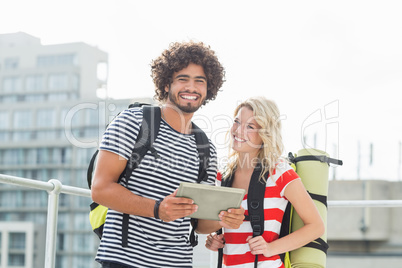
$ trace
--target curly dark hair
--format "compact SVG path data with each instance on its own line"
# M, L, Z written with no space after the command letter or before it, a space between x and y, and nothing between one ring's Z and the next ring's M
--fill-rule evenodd
M168 92L165 91L165 86L171 84L173 73L181 70L187 67L191 63L199 65L203 67L207 80L207 95L204 104L205 104L210 100L214 100L218 92L225 80L225 71L211 47L201 42L190 41L181 43L177 42L170 44L169 48L164 51L160 56L151 62L151 76L155 85L155 99L162 101L166 100L168 96Z

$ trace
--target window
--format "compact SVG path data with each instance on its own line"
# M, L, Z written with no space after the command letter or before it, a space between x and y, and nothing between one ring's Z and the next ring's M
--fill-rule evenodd
M37 111L36 124L39 127L53 127L55 126L56 116L55 111L52 109L40 109Z
M72 89L77 90L79 89L80 83L80 79L79 74L73 74L72 77Z
M59 198L59 206L62 207L66 207L66 208L70 206L70 195L60 195Z
M23 160L24 154L22 149L7 149L5 150L4 151L3 164L8 165L16 165L24 163L24 158Z
M47 148L39 148L35 151L37 152L36 161L37 159L37 164L47 164L49 161L49 152Z
M85 122L86 125L95 125L97 126L99 122L99 115L100 111L97 109L88 109L90 108L86 109Z
M43 75L30 75L26 77L26 91L41 91L45 90L45 79Z
M39 140L52 140L56 139L58 135L58 131L56 130L45 130L41 131L37 131L36 134L36 139Z
M5 130L9 128L9 113L6 111L0 111L0 130Z
M41 200L41 196L38 191L24 191L22 192L23 206L26 207L41 207L42 203Z
M64 164L69 164L71 163L72 155L71 156L72 152L72 149L70 148L61 148L60 155L61 153L61 163Z
M94 153L94 149L92 148L86 149L88 148L77 148L76 153L76 160L78 165L82 164L83 165L84 165L89 162L91 158L93 153Z
M48 181L50 179L48 175L48 171L45 169L40 169L38 170L37 171L37 176L32 179L34 179L42 181Z
M76 256L73 260L73 266L71 267L80 268L86 268L91 266L93 262L93 258L92 257L84 256Z
M52 93L48 95L48 100L51 101L59 101L68 100L69 98L69 94L67 93Z
M31 135L32 135L31 131L14 131L12 134L12 140L15 141L27 141L31 140Z
M32 126L32 120L31 111L27 110L18 110L20 111L15 111L14 116L14 121L13 121L15 129L28 128Z
M13 103L17 102L17 95L10 95L8 96L4 96L3 95L2 100L1 102L6 103Z
M21 81L20 77L13 76L15 77L7 77L3 78L3 92L12 92L21 91Z
M10 232L9 235L9 249L25 249L25 243L26 245L25 238L26 234L22 232Z
M61 268L65 268L69 267L68 264L68 256L60 255L62 254L57 254L56 257L56 263L55 267ZM90 267L89 265L88 267Z
M48 86L49 90L57 91L60 90L64 90L68 89L68 75L66 74L51 74L50 76L49 74Z
M59 250L63 250L68 249L68 247L66 243L67 242L66 235L67 234L62 233L58 233L57 236L57 249ZM58 265L57 267L59 267Z
M10 267L13 266L22 267L20 266L25 266L25 256L24 254L20 254L10 253L8 259L8 264Z
M26 149L25 154L25 164L28 165L35 165L37 163L36 160L37 155L36 153L36 149Z
M70 66L77 65L77 58L75 54L61 54L59 55L48 55L38 56L37 59L37 66L40 67L61 66Z
M61 126L64 128L70 129L78 126L81 125L81 121L83 114L83 110L75 111L72 109L67 108L63 108L63 109L61 112L61 119L60 117ZM66 121L66 119L69 119L69 118L71 119ZM71 126L70 124L71 122Z
M9 133L10 134L8 131L0 131L0 142L5 142L9 141L10 137Z
M66 169L61 172L61 177L60 175L59 179L63 184L67 185L71 185L71 173L73 173L69 170L71 169Z
M19 59L17 58L6 58L4 61L4 67L6 70L17 69L19 65Z
M28 102L36 102L45 101L45 97L47 97L43 94L34 94L36 95L31 94L29 95L25 95L25 101Z
M68 213L59 213L58 217L58 221L57 223L58 227L57 227L59 231L62 230L68 230L71 226L69 218L70 220L70 218Z
M76 230L84 230L88 228L89 228L88 221L88 214L86 213L80 213L76 212L74 215L74 225L73 229ZM77 240L86 236L82 234L79 235L80 238L75 238L75 241L78 242L78 243L74 246L78 247L78 244L82 244L83 242L81 241L79 242Z

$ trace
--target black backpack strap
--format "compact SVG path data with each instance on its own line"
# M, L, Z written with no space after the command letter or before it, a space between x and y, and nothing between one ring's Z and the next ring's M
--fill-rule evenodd
M147 106L143 106L143 120L130 158L127 163L125 170L122 175L126 177L126 183L127 183L134 169L138 167L140 163L148 151L149 149L154 155L156 159L158 157L157 153L153 146L153 142L154 142L159 131L160 124L161 118L161 111L160 107L156 106ZM128 240L129 214L123 214L122 229L122 246L127 247ZM129 106L134 107L142 106L143 104L135 103Z
M192 123L192 132L195 136L196 143L200 161L199 165L199 169L197 182L199 183L202 181L206 181L208 178L207 169L209 164L210 150L210 145L209 140L204 131L199 128L196 124Z
M223 260L223 248L219 248L218 251L217 267L218 268L222 268ZM223 233L222 229L220 229L215 233L218 235L222 234Z
M197 182L198 184L202 181L207 181L208 177L207 170L209 164L210 148L209 140L204 131L199 128L195 123L192 123L192 132L195 136L196 145L199 156L199 166ZM191 219L192 227L189 238L190 244L194 247L198 245L198 236L194 233L198 225L198 219Z
M248 190L248 195L247 199L248 211L250 223L252 227L253 233L253 237L259 236L263 234L264 230L264 205L265 185L264 181L259 179L261 174L262 168L259 164L253 171ZM257 267L258 263L258 255L256 255L255 260L254 267ZM268 178L268 174L264 174L264 177Z
M96 150L96 151L93 155L90 161L90 163L87 170L87 181L89 189L91 189L93 173L95 165L95 163L99 150Z
M329 247L328 243L323 240L324 239L319 238L303 246L305 247L309 247L317 249L322 251L326 254Z
M156 159L158 157L157 153L153 146L153 142L154 142L159 131L160 124L161 118L161 111L160 107L154 106L143 106L143 119L137 138L135 145L130 158L128 161L125 172L126 180L131 176L133 170L138 167L140 163L148 151L149 149L154 155Z
M343 165L343 161L341 160L328 157L325 155L309 155L294 157L292 153L290 152L288 155L288 157L289 161L295 164L298 162L303 161L319 161L323 163L327 163L328 165L332 164L339 165Z
M320 202L327 207L327 196L311 193L308 190L308 192L312 199Z
M194 247L198 245L198 235L195 234L195 231L198 225L198 219L192 218L191 220L192 230L191 230L189 239L190 243L191 246Z
M217 268L222 268L223 260L223 248L219 248L218 251ZM233 172L231 177L224 180L223 178L221 182L221 187L232 187L233 179ZM215 233L218 235L222 234L223 233L222 229L220 229Z
M289 201L284 212L284 214L282 220L281 227L279 235L279 238L283 237L289 234L290 234L290 228L291 214L292 206L290 202ZM281 253L279 255L282 261L283 264L284 262L284 261L286 253Z

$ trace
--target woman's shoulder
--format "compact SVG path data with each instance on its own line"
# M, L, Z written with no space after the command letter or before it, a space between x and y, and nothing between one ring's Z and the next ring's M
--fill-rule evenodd
M282 185L284 186L288 183L300 177L298 175L292 167L289 162L284 159L281 159L276 163L274 171L271 177L274 182L278 185Z

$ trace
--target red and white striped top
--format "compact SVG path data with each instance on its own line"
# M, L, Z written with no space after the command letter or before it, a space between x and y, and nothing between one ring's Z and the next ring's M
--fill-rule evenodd
M288 184L299 177L292 167L284 162L277 165L273 175L270 176L267 180L264 201L264 230L263 237L267 242L271 242L277 239L279 235L284 212L289 201L284 196L284 190ZM254 268L255 255L251 254L249 246L246 241L247 237L252 236L252 228L249 221L244 221L241 225L239 229L224 229L225 246L223 252L223 263L226 267L237 268ZM284 268L279 255L273 256L267 258L259 254L258 261L258 268ZM247 196L246 194L241 204L245 210L245 215L248 215L247 202ZM222 175L218 172L216 183L221 186Z

